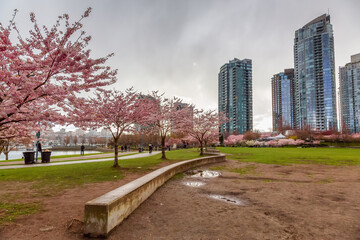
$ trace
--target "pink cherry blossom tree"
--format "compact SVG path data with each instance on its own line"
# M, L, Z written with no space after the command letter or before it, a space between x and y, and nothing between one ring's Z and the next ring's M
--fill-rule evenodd
M185 104L178 98L168 98L164 97L164 94L160 94L155 90L148 98L152 100L153 108L151 116L148 118L146 130L154 133L159 135L161 140L162 154L161 159L167 159L165 154L166 146L166 138L169 137L172 132L181 132L184 125L184 121L190 118L190 112L191 106Z
M112 53L105 57L94 59L90 57L91 50L86 48L91 38L82 29L82 21L89 16L92 8L88 8L77 22L69 22L69 14L59 16L55 24L49 28L38 24L34 13L30 13L30 20L33 25L33 29L29 31L29 36L25 37L21 34L15 22L16 10L9 26L5 26L0 23L0 75L1 79L0 90L0 132L10 127L11 123L32 121L36 122L44 120L63 120L56 113L61 104L69 100L74 101L77 93L111 84L116 81L116 72L109 67L104 65ZM17 35L17 41L13 42L11 36L12 32Z
M134 131L136 127L135 124L142 124L150 116L150 112L154 104L148 99L141 98L139 93L131 88L123 92L115 90L108 91L106 90L97 91L94 97L87 99L83 98L70 105L75 105L75 107L72 111L70 108L66 109L69 114L70 123L72 123L76 126L83 128L89 128L93 129L102 128L109 130L113 138L115 150L114 167L119 167L118 160L118 155L119 139L123 133Z
M220 125L226 122L225 118L220 116L215 110L207 110L209 111L195 109L191 118L186 119L187 121L183 130L191 137L197 141L200 147L200 155L204 154L203 148L209 143L217 142L219 138L219 129Z

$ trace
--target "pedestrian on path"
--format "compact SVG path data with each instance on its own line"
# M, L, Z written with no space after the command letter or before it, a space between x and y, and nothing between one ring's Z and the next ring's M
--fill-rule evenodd
M81 148L81 153L79 154L84 155L84 151L85 147L82 143Z
M153 147L152 144L149 144L149 152L151 155Z

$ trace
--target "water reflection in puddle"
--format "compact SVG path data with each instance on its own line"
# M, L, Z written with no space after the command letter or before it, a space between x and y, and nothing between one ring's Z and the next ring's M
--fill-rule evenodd
M205 178L215 178L221 175L220 174L220 173L216 171L204 170L205 171L200 171L197 173L191 176L191 177L200 178L198 177Z
M241 206L245 206L247 205L246 201L233 197L224 196L220 195L209 195L209 197L214 199L222 201L233 204Z
M194 181L186 181L188 182L184 182L184 185L192 187L200 187L206 184L204 182Z

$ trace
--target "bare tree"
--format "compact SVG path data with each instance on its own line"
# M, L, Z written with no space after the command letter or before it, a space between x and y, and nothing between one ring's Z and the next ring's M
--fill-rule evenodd
M67 135L65 136L64 137L64 142L65 146L68 146L70 144L71 140L71 136Z

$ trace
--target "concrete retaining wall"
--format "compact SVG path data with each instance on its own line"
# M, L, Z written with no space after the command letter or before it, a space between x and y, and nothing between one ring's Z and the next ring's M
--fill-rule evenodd
M189 160L176 163L159 169L133 181L101 196L86 203L85 206L85 221L84 235L91 237L107 237L108 233L119 224L128 216L144 201L163 184L169 179L176 174L187 170L191 168L197 167L205 164L214 163L225 161L225 155L221 154Z

